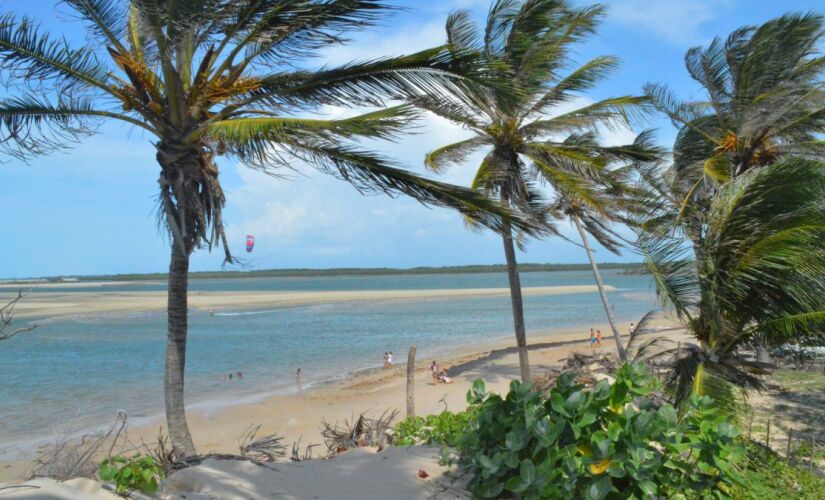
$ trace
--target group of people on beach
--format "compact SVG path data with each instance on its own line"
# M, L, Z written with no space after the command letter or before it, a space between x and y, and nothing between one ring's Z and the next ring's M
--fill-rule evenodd
M391 368L393 364L393 355L391 351L387 352L385 352L383 358L383 368L386 369Z
M228 373L228 375L222 375L221 380L224 381L230 381L234 379L232 378L239 380L243 378L243 374L241 371L237 371L233 374L232 372Z
M431 365L431 369L433 381L434 384L443 383L448 384L453 382L451 378L447 374L447 370L441 368L439 364L434 360Z

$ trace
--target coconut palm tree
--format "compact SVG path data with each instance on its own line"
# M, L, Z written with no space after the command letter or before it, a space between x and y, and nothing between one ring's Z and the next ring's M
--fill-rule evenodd
M451 164L463 162L474 152L488 150L477 170L471 187L485 192L499 200L502 206L515 208L540 218L544 217L542 197L537 181L561 188L587 203L592 201L586 178L588 171L603 168L603 160L567 138L603 127L626 126L643 101L640 97L622 96L584 104L581 93L592 87L618 65L614 57L597 57L568 72L563 71L572 64L570 53L574 45L593 32L603 12L602 6L575 9L558 0L496 0L491 6L484 27L478 28L467 11L459 11L450 15L446 25L448 41L451 46L478 51L491 63L491 67L513 82L513 88L482 95L458 90L447 99L441 94L417 99L415 103L472 131L474 137L431 151L424 162L434 172L442 172ZM517 266L514 241L520 237L505 225L502 236L507 268L522 380L527 381L530 377L520 281Z
M627 240L617 232L616 226L625 222L627 211L635 212L636 194L632 188L629 175L642 165L657 161L662 154L659 148L652 144L652 131L645 131L638 135L633 144L619 147L600 146L593 133L571 135L564 142L568 147L577 146L582 154L589 155L591 164L598 168L590 168L583 180L587 182L579 191L585 190L588 194L588 200L577 199L576 194L566 191L563 186L555 186L555 197L548 212L558 219L565 218L576 228L589 261L605 313L615 341L618 357L623 361L627 361L627 355L610 306L588 236L592 237L605 249L617 255Z
M664 359L671 364L668 386L677 402L684 402L692 393L709 394L729 404L738 393L730 387L760 387L760 376L765 366L743 355L741 349L760 337L782 342L802 336L822 336L825 326L825 245L825 162L789 157L766 167L749 170L719 187L707 210L705 234L701 244L701 260L693 261L691 247L681 234L639 230L639 247L656 284L658 294L663 303L673 310L695 342L678 344L664 336L645 343L643 334L635 335L630 344L639 348L639 357ZM636 331L644 332L646 320L641 321Z
M706 99L695 102L681 102L662 85L647 85L646 92L652 103L672 120L679 130L673 150L673 166L665 171L641 171L641 178L650 194L642 205L647 207L647 215L638 219L640 231L650 237L678 240L685 237L692 246L692 260L696 279L704 283L707 266L715 257L706 253L715 249L707 243L713 221L708 220L720 190L750 171L794 158L822 159L825 152L820 135L825 129L825 89L821 86L825 57L818 51L823 35L823 16L815 14L788 14L756 27L744 27L735 31L724 41L716 37L707 48L697 47L688 51L685 61L690 75L705 88ZM749 339L756 345L759 361L768 361L765 344L770 338L768 331L756 331ZM774 215L779 217L785 210L777 204ZM694 374L687 372L680 377L691 380ZM657 287L667 287L665 281L658 281Z
M351 143L356 138L393 138L409 124L414 112L408 104L383 109L386 101L452 89L469 89L492 81L484 76L489 72L473 55L443 47L395 58L388 58L312 70L300 63L328 45L344 43L348 33L374 24L385 16L389 7L379 0L65 0L88 27L91 44L75 48L68 38L42 33L34 20L9 14L0 18L0 57L3 74L13 87L0 104L1 151L25 159L65 147L91 133L100 120L115 120L139 130L154 140L159 172L159 216L171 239L168 291L168 338L164 381L167 424L174 449L182 456L195 453L184 412L184 374L187 333L187 283L190 255L198 248L222 247L227 262L232 262L221 213L226 200L219 181L216 157L230 154L251 167L272 173L301 161L349 182L362 191L408 194L423 202L451 207L493 229L515 226L530 232L531 226L476 192L416 176L392 161ZM383 108L337 121L305 117L319 105L369 106Z
M683 193L682 216L690 219L699 217L690 236L697 245L702 238L701 216L718 185L757 167L769 164L786 155L795 155L808 158L823 158L825 151L820 135L825 129L825 91L822 82L825 59L819 51L823 37L823 15L809 14L787 14L757 27L748 26L735 30L724 40L717 37L708 46L691 48L684 58L689 75L703 87L705 99L697 101L680 101L663 85L647 84L644 91L656 108L669 117L679 131L673 150L674 162L674 189Z

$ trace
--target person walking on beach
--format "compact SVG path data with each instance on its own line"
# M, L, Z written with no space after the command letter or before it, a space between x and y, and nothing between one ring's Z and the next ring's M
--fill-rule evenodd
M597 330L596 333L596 344L597 348L601 348L602 336L602 334L600 330Z
M393 362L392 359L392 352L390 351L387 356L387 363L388 367L392 367Z

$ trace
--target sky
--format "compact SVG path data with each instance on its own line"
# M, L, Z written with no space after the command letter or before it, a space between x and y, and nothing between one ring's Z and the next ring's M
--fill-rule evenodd
M0 212L3 222L0 237L0 278L156 272L168 268L169 242L155 220L158 168L151 137L121 124L106 124L76 147L25 163L11 158L0 158ZM220 178L228 199L224 215L232 251L243 258L247 269L357 267L405 267L503 263L501 239L489 231L468 231L458 213L442 208L425 207L409 198L380 195L363 196L346 183L298 164L295 172L284 171L285 178L274 178L248 169L235 160L222 158ZM579 48L576 59L581 62L605 53L619 57L623 65L581 101L638 93L646 82L666 83L682 98L701 98L698 85L689 78L683 64L684 51L743 25L758 24L789 11L823 10L818 1L718 0L607 0L608 14L597 34ZM481 21L489 7L489 0L390 0L403 9L375 28L353 35L350 44L325 50L306 65L317 66L407 53L444 43L444 21L452 9L468 9ZM423 159L427 151L469 136L465 130L435 116L424 116L416 133L392 142L368 142L367 146L399 161L415 172L424 174ZM84 43L83 25L68 14L68 8L51 0L0 0L0 11L24 14L41 21L44 29L65 35L74 43ZM529 242L519 257L520 262L582 263L587 259L581 247L557 238ZM631 130L604 133L603 141L616 144L629 141L643 128L657 128L657 140L667 148L676 133L666 120L653 118ZM192 257L192 271L221 270L223 252L200 250ZM470 182L477 160L453 168L439 179L465 185ZM597 260L604 262L638 261L640 257L627 249L619 257L597 247ZM257 237L254 253L244 254L245 234ZM327 108L318 111L326 116L336 116L348 110ZM560 226L565 236L576 237L566 222Z

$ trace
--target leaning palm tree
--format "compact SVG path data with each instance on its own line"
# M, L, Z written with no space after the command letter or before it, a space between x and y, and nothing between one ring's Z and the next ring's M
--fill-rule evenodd
M593 86L618 65L614 57L597 57L565 74L564 68L572 64L570 53L574 45L593 32L603 12L602 6L574 9L561 0L497 0L492 4L483 30L478 28L466 11L458 11L449 16L446 28L450 46L479 51L502 76L513 82L513 88L482 95L457 89L447 100L441 95L431 95L414 101L419 105L472 131L474 136L466 140L437 149L426 156L425 165L435 172L441 172L450 164L466 161L469 155L480 150L488 150L477 170L471 187L482 191L499 200L502 205L542 218L542 197L536 178L561 188L587 203L592 201L585 178L590 170L603 168L602 160L565 138L604 127L626 126L632 113L637 112L643 98L628 96L616 97L576 107L582 93ZM502 236L507 268L522 381L528 381L530 376L521 291L514 242L519 236L506 224ZM560 112L565 106L574 106L572 110Z
M514 225L528 231L531 227L476 192L419 177L381 156L352 144L354 138L393 138L409 124L414 111L405 104L334 121L304 117L319 105L382 107L389 100L489 83L484 66L472 55L442 47L404 56L309 70L297 62L330 45L346 42L346 33L372 25L386 14L388 7L380 0L65 0L89 28L91 44L74 48L70 40L41 33L36 22L9 14L0 18L0 56L3 74L12 85L12 92L0 102L0 150L23 159L65 147L91 133L100 120L115 120L129 125L154 139L159 167L159 216L171 239L168 291L168 336L164 382L167 424L174 449L183 456L195 453L184 412L184 374L187 333L187 283L190 255L198 248L222 247L227 263L232 261L221 215L226 200L219 181L216 157L230 154L249 166L271 173L301 161L353 184L362 191L409 194L422 202L453 207L476 221L498 230Z
M680 101L664 85L648 84L644 91L656 108L669 117L679 131L673 150L674 162L674 190L682 192L681 216L694 222L691 238L699 247L703 236L701 218L718 185L757 167L769 164L784 156L793 155L810 158L823 158L825 151L820 135L825 129L825 90L821 81L825 60L819 50L823 36L823 15L809 14L787 14L757 27L747 26L736 30L724 40L717 37L708 46L691 48L684 58L689 75L702 86L706 98L696 101Z
M615 321L604 287L603 281L588 236L592 236L603 248L617 255L626 240L616 230L617 225L625 222L627 212L635 212L634 206L637 199L628 177L632 167L637 168L659 159L661 151L651 143L651 131L640 133L632 145L613 147L600 146L592 133L571 135L564 142L568 147L577 146L581 154L591 156L590 163L595 165L582 180L588 182L578 192L586 191L588 195L587 201L577 198L575 194L565 190L563 186L555 185L556 196L547 213L557 218L566 218L576 227L593 273L602 304L616 345L617 355L622 362L627 360L626 351Z
M646 178L651 185L658 184L659 199L647 200L657 216L645 219L645 231L685 235L691 243L698 274L705 259L705 240L708 229L707 215L719 188L742 174L788 157L823 159L825 152L820 135L825 129L825 89L821 86L825 60L819 50L823 36L823 16L816 14L788 14L756 27L746 26L735 31L725 40L716 37L706 48L696 47L688 51L685 60L689 73L704 89L706 98L693 102L679 101L665 86L648 84L646 93L653 104L670 118L679 131L673 150L673 167L660 179ZM760 361L769 361L763 340L757 337L755 341Z
M736 387L759 387L764 366L742 354L742 349L758 338L767 338L779 343L802 336L822 336L825 326L825 225L825 162L788 158L766 167L750 170L718 188L706 214L706 229L700 248L703 259L694 261L684 235L668 232L638 230L639 246L662 302L673 310L695 342L678 344L664 336L645 343L643 333L634 336L630 343L641 358L654 358L669 363L671 368L667 383L675 400L681 404L693 393L709 394L726 403L734 401ZM642 321L636 331L645 332L645 325Z

